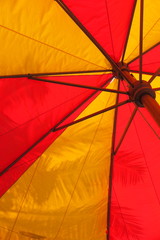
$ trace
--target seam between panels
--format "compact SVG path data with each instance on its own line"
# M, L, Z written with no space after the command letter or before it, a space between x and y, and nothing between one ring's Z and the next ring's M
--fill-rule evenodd
M10 229L6 227L0 226L0 230L1 229L7 232L6 235L8 236L4 238L6 239L4 240L10 240L7 238L11 236L10 235L13 233L17 234L20 232L17 232L13 230L13 231Z
M117 201L120 211L123 221L125 226L127 238L129 240L129 237L126 223L124 219L122 211L118 198L114 187L113 188Z
M108 205L107 222L107 234L106 236L107 240L109 240L110 236L110 222L111 210L110 212L111 207L111 203L112 187L112 182L113 168L114 152L115 142L116 134L117 120L118 112L118 108L115 109L114 118L113 130L112 141L111 152L110 167L109 184L109 188L108 193L109 197L108 198ZM118 91L120 88L120 79L118 79ZM119 99L119 94L117 94L116 104L118 103Z
M72 19L79 27L84 33L99 50L110 64L112 67L114 69L122 74L123 77L123 71L121 71L121 70L117 64L108 53L101 45L85 27L79 20L71 11L63 2L62 0L55 0L64 10Z
M156 62L147 63L143 64L143 66L147 66L148 65L160 63L160 61ZM134 67L138 67L140 65L136 64L138 65L134 65ZM143 72L142 70L142 74L145 74ZM139 58L138 56L137 60ZM133 62L134 64L134 61ZM154 74L154 73L153 72L153 74Z
M66 103L62 103L52 108L51 108L48 110L38 115L31 119L30 119L27 121L21 124L14 128L13 128L10 130L4 133L0 134L0 136L6 135L7 134L15 130L20 127L22 127L27 124L30 123L30 122L35 120L43 116L44 115L49 113L59 107L65 105L63 104L68 103L80 96L87 92L89 90L87 90L82 93L78 95L73 98L72 98L68 100L64 102Z
M80 60L84 62L86 62L94 66L98 67L102 69L106 69L105 68L96 64L81 58L77 56L73 55L70 53L64 51L53 46L38 40L24 34L16 31L5 26L1 25L0 26L1 28L5 28L4 29L19 35L25 38L27 38L33 41L45 46L49 48L51 48L57 51L62 52L62 53L70 56Z
M91 94L83 101L75 108L68 114L59 122L53 127L50 129L49 129L47 133L46 133L38 140L28 149L20 156L5 169L5 171L7 170L8 172L8 168L9 168L14 165L23 157L36 146L44 139L53 131L53 128L57 127L62 123L69 117L73 114L82 106L88 102L88 100L89 100L98 92L96 91L95 91ZM111 79L110 77L102 86L105 86ZM0 173L2 174L2 172L4 173L4 170ZM22 163L21 165L23 165Z
M143 43L144 41L147 36L156 25L160 20L160 18L159 18L148 31L143 38ZM127 58L126 61L127 64L127 60L132 54L139 46L139 42L138 44L133 50ZM129 62L130 63L132 60ZM138 52L138 54L139 54L139 53ZM138 56L138 58L139 58L139 57Z
M150 171L148 165L144 152L142 146L139 136L137 129L137 127L135 123L135 121L133 121L134 123L135 128L139 143L140 146L144 157L145 162L148 172L148 173L150 177L151 182L156 196L157 198L158 203L160 206L160 199L157 192L153 179Z
M146 165L150 178L151 182L153 186L153 188L155 192L159 205L160 205L160 198L159 198L154 184L150 171L147 163L146 158L144 154L144 153L140 140L139 136L135 122L134 118L133 121L135 128L139 143L140 146L143 154ZM154 129L152 129L152 128L141 112L139 109L139 112L144 119L151 129L155 134ZM125 88L124 84L123 85ZM157 136L156 133L155 135Z
M87 159L89 155L90 150L92 146L96 135L100 124L103 118L103 116L102 114L100 120L96 129L91 143L85 158L79 173L77 180L70 198L68 205L64 214L62 221L58 230L54 238L54 240L56 240L59 235L60 232L66 216L70 206L73 196L79 181L85 165L87 161ZM110 98L109 96L107 103L106 102L106 107ZM110 94L111 96L111 93Z
M151 47L145 51L143 52L143 56L144 55L153 50L160 45L160 42L159 42L155 44ZM138 56L136 57L129 62L128 61L128 65L135 61L140 57ZM144 65L144 64L143 63L143 65Z
M12 230L6 227L0 226L0 229L4 229L2 230L7 231L7 232L9 235L11 231ZM13 231L11 232L17 233L19 232ZM7 237L6 238L7 240Z
M113 39L111 30L111 26L110 22L109 13L108 7L107 0L105 0L106 11L107 13L107 17L109 25L109 29L111 41L112 49L114 57L114 59L116 59L114 49L113 43Z
M12 232L15 232L14 229L18 220L19 216L21 212L21 210L25 201L31 185L34 177L39 165L39 162L37 162L37 166L36 166L32 176L29 184L27 188L26 193L25 193L21 203L21 205L17 214L17 216L15 220L11 230L9 230L10 232L9 237L8 235L7 240L10 240L12 236Z
M142 74L144 74L148 76L151 76L155 73L153 72L149 72L143 71ZM139 71L138 70L134 70L130 69L130 71L129 69L130 73L137 73L138 75ZM160 75L159 73L157 76L158 78Z
M154 133L157 138L160 139L160 137L156 132L149 122L148 121L144 115L141 111L141 110L138 109L139 112L145 121Z
M110 147L111 147L111 151L112 151L112 143L113 141L111 140ZM116 113L116 111L118 110L118 108L115 109L115 113L114 114ZM109 185L109 181L110 181L108 176L108 185ZM107 211L107 219L108 219L108 211ZM117 98L116 98L116 101L118 103ZM114 128L114 123L112 128ZM110 159L110 164L111 164L111 159ZM108 200L109 200L109 195L108 195ZM92 240L92 237L89 240ZM106 235L106 239L108 235ZM110 170L109 170L109 173L110 173ZM106 171L106 174L107 174L107 171ZM107 209L108 209L108 206L107 206ZM108 224L108 221L107 221L107 224ZM118 87L117 89L119 89ZM117 95L119 95L119 93ZM107 230L109 229L107 228ZM106 191L107 194L107 191ZM112 138L113 136L111 138ZM107 204L107 205L109 205ZM114 118L114 117L113 117Z
M139 108L138 108L138 111L141 115L145 121L154 133L156 135L156 137L158 137L159 138L159 136L157 134L145 117ZM123 86L126 89L126 86L124 85L124 82L122 82L123 83ZM127 91L127 90L126 90ZM131 112L131 111L130 111ZM132 114L132 113L131 114Z
M123 63L125 56L125 55L127 48L130 34L133 21L135 11L137 3L137 0L134 1L132 12L131 15L130 24L129 24L127 33L124 46L123 45L122 56L122 60L121 60Z

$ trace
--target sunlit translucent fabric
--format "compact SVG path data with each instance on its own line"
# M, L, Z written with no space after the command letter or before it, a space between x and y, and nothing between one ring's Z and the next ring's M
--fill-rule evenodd
M114 114L115 110L113 110L76 125L69 128L63 133L55 141L16 183L3 196L0 201L0 235L3 240L8 238L13 240L30 239L64 239L72 240L86 239L90 238L104 240L106 237L108 186L110 165L113 122ZM112 93L102 93L89 105L79 117L82 117L102 108L115 104L116 94ZM116 89L117 85L116 79L111 85Z
M123 59L138 81L140 75L134 73L139 71L140 0L126 0L122 1L112 0L64 0L65 4L86 30L92 39L88 37L65 11L66 7L62 8L57 1L51 0L34 1L28 0L6 0L0 2L0 90L1 94L0 109L0 169L2 176L0 176L0 195L3 195L0 201L0 238L7 240L25 240L38 239L61 240L105 240L108 233L109 240L160 240L159 228L160 216L159 158L160 154L160 129L145 109L139 108L117 153L113 154L113 145L117 146L135 107L133 103L128 104L119 108L117 114L113 111L60 131L54 132L55 128L108 106L115 105L117 94L103 93L99 95L99 91L54 84L31 79L29 74L38 73L44 73L43 79L69 82L97 87L105 87L117 89L117 83L115 79L109 86L108 81L111 77L120 76L107 59L112 58L116 65ZM160 27L160 4L158 0L144 0L143 46L143 69L142 79L148 81L152 75L160 67L160 49L159 45ZM160 80L158 75L151 84L153 88L160 88ZM121 80L121 90L128 91L126 82ZM110 202L108 204L108 186L111 173ZM119 102L128 99L128 96L119 95ZM156 99L160 104L160 91L156 91ZM103 48L104 54L95 46L95 42ZM111 216L107 224L107 211L109 207ZM57 77L47 75L51 73L59 73ZM112 160L113 169L110 173L110 160Z
M11 79L5 78L7 79L0 79L0 84L2 91L2 95L3 101L0 102L1 114L1 125L0 129L1 149L1 157L2 161L0 167L0 171L8 170L0 178L0 182L1 186L0 191L1 196L44 151L63 130L52 133L52 129L70 122L74 120L91 101L96 97L98 93L97 91L50 83L36 81L25 78L15 78ZM106 86L109 75L103 75L101 76L97 75L95 76L83 76L83 80L81 76L63 77L48 77L48 81L56 80L63 82L67 82L95 86ZM13 167L9 166L14 163Z
M152 120L152 119L145 109L139 109L136 114L119 149L119 150L115 156L113 164L114 168L112 178L113 179L112 186L111 215L110 239L121 239L125 240L138 238L142 240L149 239L158 239L160 235L159 231L160 213L159 200L160 196L159 175L160 161L159 163L160 149L160 129ZM134 108L132 104L118 109L118 118L116 134L116 141L115 145L117 146L127 124L128 120L133 112ZM160 104L160 95L157 93L157 99ZM154 81L155 85L159 83L159 79Z
M16 3L13 1L7 0L2 2L1 1L0 16L0 43L2 47L0 57L0 75L30 73L72 71L91 70L102 70L108 68L110 65L99 51L80 29L76 25L54 0L38 1L17 0Z
M143 51L146 51L155 45L159 42L159 35L160 21L159 14L160 8L159 1L157 0L154 1L146 0L144 2L144 14L143 35ZM133 59L139 55L139 40L140 12L140 0L138 0L136 6L134 17L132 23L131 29L128 42L127 49L125 56L125 62L129 62ZM157 58L158 56L158 51L157 53ZM151 60L150 63L152 63Z
M143 72L147 72L151 73L156 71L159 67L160 63L159 61L160 47L160 43L156 44L158 45L153 46L153 48L148 51L145 51L147 52L143 54L143 68L142 66ZM139 71L139 59L135 59L134 61L129 64L130 69Z
M113 0L106 1L102 0L96 1L98 0L86 0L88 1L82 0L78 1L76 4L71 0L63 0L67 5L80 20L103 47L107 52L115 61L119 62L124 46L126 37L128 30L129 24L134 6L134 0L129 0L131 1L125 0L121 1ZM123 11L126 14L122 14Z

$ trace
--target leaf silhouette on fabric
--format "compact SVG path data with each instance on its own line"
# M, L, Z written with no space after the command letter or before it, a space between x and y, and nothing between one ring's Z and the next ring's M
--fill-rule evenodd
M137 240L141 239L141 236L143 232L143 229L140 223L140 219L138 219L138 217L134 215L134 213L133 209L127 208L122 206L121 207L119 203L114 189L113 188L112 197L112 201L111 216L110 235L110 239L113 240L117 240L117 235L118 237L118 239L129 240Z
M131 152L126 153L122 152L118 152L115 157L114 164L114 171L113 178L114 176L114 181L119 182L124 185L129 185L127 184L134 185L138 183L143 181L143 178L146 172L146 167L143 158L143 156L139 154Z

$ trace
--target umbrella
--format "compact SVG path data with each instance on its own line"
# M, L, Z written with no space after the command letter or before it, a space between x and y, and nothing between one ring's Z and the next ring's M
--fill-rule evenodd
M160 164L159 160L160 152L159 138L160 112L159 103L160 77L159 58L160 47L159 36L160 22L159 18L160 6L159 1L127 0L122 1L110 0L81 0L77 1L69 0L48 0L44 1L18 0L14 1L6 0L0 2L0 34L1 38L0 69L1 108L0 113L0 151L1 155L0 166L0 238L8 240L24 239L85 240L91 239L100 240L107 239L111 240L160 239L159 223L160 219L160 201L159 172Z

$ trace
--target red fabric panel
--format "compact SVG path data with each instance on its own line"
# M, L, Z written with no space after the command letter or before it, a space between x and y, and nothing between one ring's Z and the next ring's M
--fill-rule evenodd
M0 110L1 108L0 119L1 123L0 130L0 153L1 157L0 172L4 169L22 154L40 138L80 104L95 91L50 83L39 82L25 78L21 78L17 79L1 79L0 82L1 95ZM55 138L61 133L57 132L48 137L40 144L31 151L24 157L5 174L0 177L0 186L1 184L0 194L3 194L7 189L42 153ZM100 86L106 82L106 81L111 75L104 75L100 76L83 76L61 77L53 77L53 79L58 80L65 81L94 86ZM74 113L71 117L64 122L64 124L75 119L78 115L86 106L86 103L81 108ZM87 102L87 104L94 99L96 95ZM51 77L47 79L52 79Z
M158 138L139 112L138 111L135 117L119 150L114 159L114 165L112 189L111 212L111 217L110 240L117 240L121 239L125 240L138 239L143 240L160 239L159 223L160 221L160 176L159 172L160 166L160 142ZM129 116L133 110L133 106L127 105L120 108L118 112L118 118L116 136L116 143L121 135L126 124L126 119L129 119ZM157 132L158 128L154 123L150 117L146 120L151 123L153 127Z
M67 5L80 21L96 39L107 52L115 61L119 62L124 46L125 41L134 4L135 0L125 0L121 1L115 0L77 0L79 1L71 0L64 0L63 2Z
M160 64L159 58L160 54L160 44L159 44L148 52L143 55L143 68L142 68L144 72L149 72L153 73L159 68ZM139 59L137 59L134 61L130 64L129 63L129 68L132 70L138 70L139 72Z

